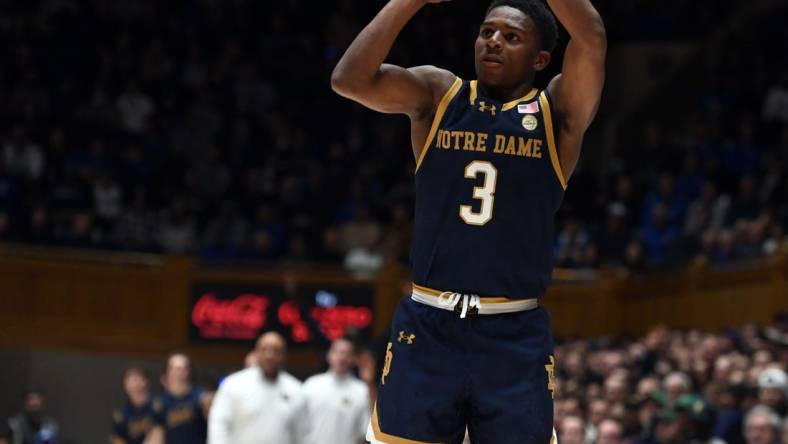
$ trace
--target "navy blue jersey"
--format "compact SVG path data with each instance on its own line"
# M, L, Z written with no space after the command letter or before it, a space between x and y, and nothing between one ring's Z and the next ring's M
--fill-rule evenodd
M207 442L207 422L203 412L201 399L205 392L200 389L194 388L185 396L177 398L169 394L162 395L159 400L161 407L159 414L159 421L165 428L166 444L199 444Z
M553 127L550 98L547 92L534 89L518 100L502 103L483 96L475 81L465 82L458 78L440 102L429 134L417 164L416 176L415 229L411 261L414 283L430 288L488 296L501 296L514 299L539 297L544 294L551 278L553 263L553 230L554 216L561 203L566 185L560 166Z
M142 444L150 430L156 425L157 421L152 402L147 403L141 407L135 407L128 400L122 408L113 412L113 428L110 442L113 444Z

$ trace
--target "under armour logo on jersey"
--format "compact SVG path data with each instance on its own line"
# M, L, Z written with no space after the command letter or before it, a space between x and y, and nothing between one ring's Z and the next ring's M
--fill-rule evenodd
M496 114L496 107L495 105L487 106L485 101L480 101L478 110L481 112L485 112L490 111L493 116L497 115Z
M402 343L404 339L408 345L412 345L414 340L416 337L414 334L406 335L404 331L400 331L399 334L398 339L397 339L399 343Z

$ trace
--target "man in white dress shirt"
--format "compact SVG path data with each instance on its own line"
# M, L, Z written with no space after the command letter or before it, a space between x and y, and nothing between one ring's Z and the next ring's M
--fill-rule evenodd
M370 406L369 391L367 385L351 373L355 361L353 344L344 338L333 342L327 355L329 371L309 378L304 384L304 389L311 428L308 444L358 444L365 441L365 435L370 416Z
M305 404L301 382L281 369L285 361L286 346L285 341L279 333L269 332L259 338L256 348L259 365L242 370L227 377L217 391L209 417L209 444L305 444L308 426Z

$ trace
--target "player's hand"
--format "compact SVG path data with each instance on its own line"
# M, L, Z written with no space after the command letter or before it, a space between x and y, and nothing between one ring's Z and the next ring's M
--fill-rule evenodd
M439 3L448 2L452 0L422 0L422 1L425 5L428 4L435 3Z

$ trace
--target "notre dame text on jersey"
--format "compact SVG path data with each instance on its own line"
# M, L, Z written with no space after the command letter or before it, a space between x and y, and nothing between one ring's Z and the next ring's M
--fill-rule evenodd
M534 89L519 99L506 103L501 103L483 96L475 81L463 81L458 78L440 102L428 137L417 164L416 179L416 220L412 259L413 281L428 288L511 298L532 298L542 296L550 281L553 263L553 219L562 199L566 184L560 167L552 120L550 98L547 92Z

